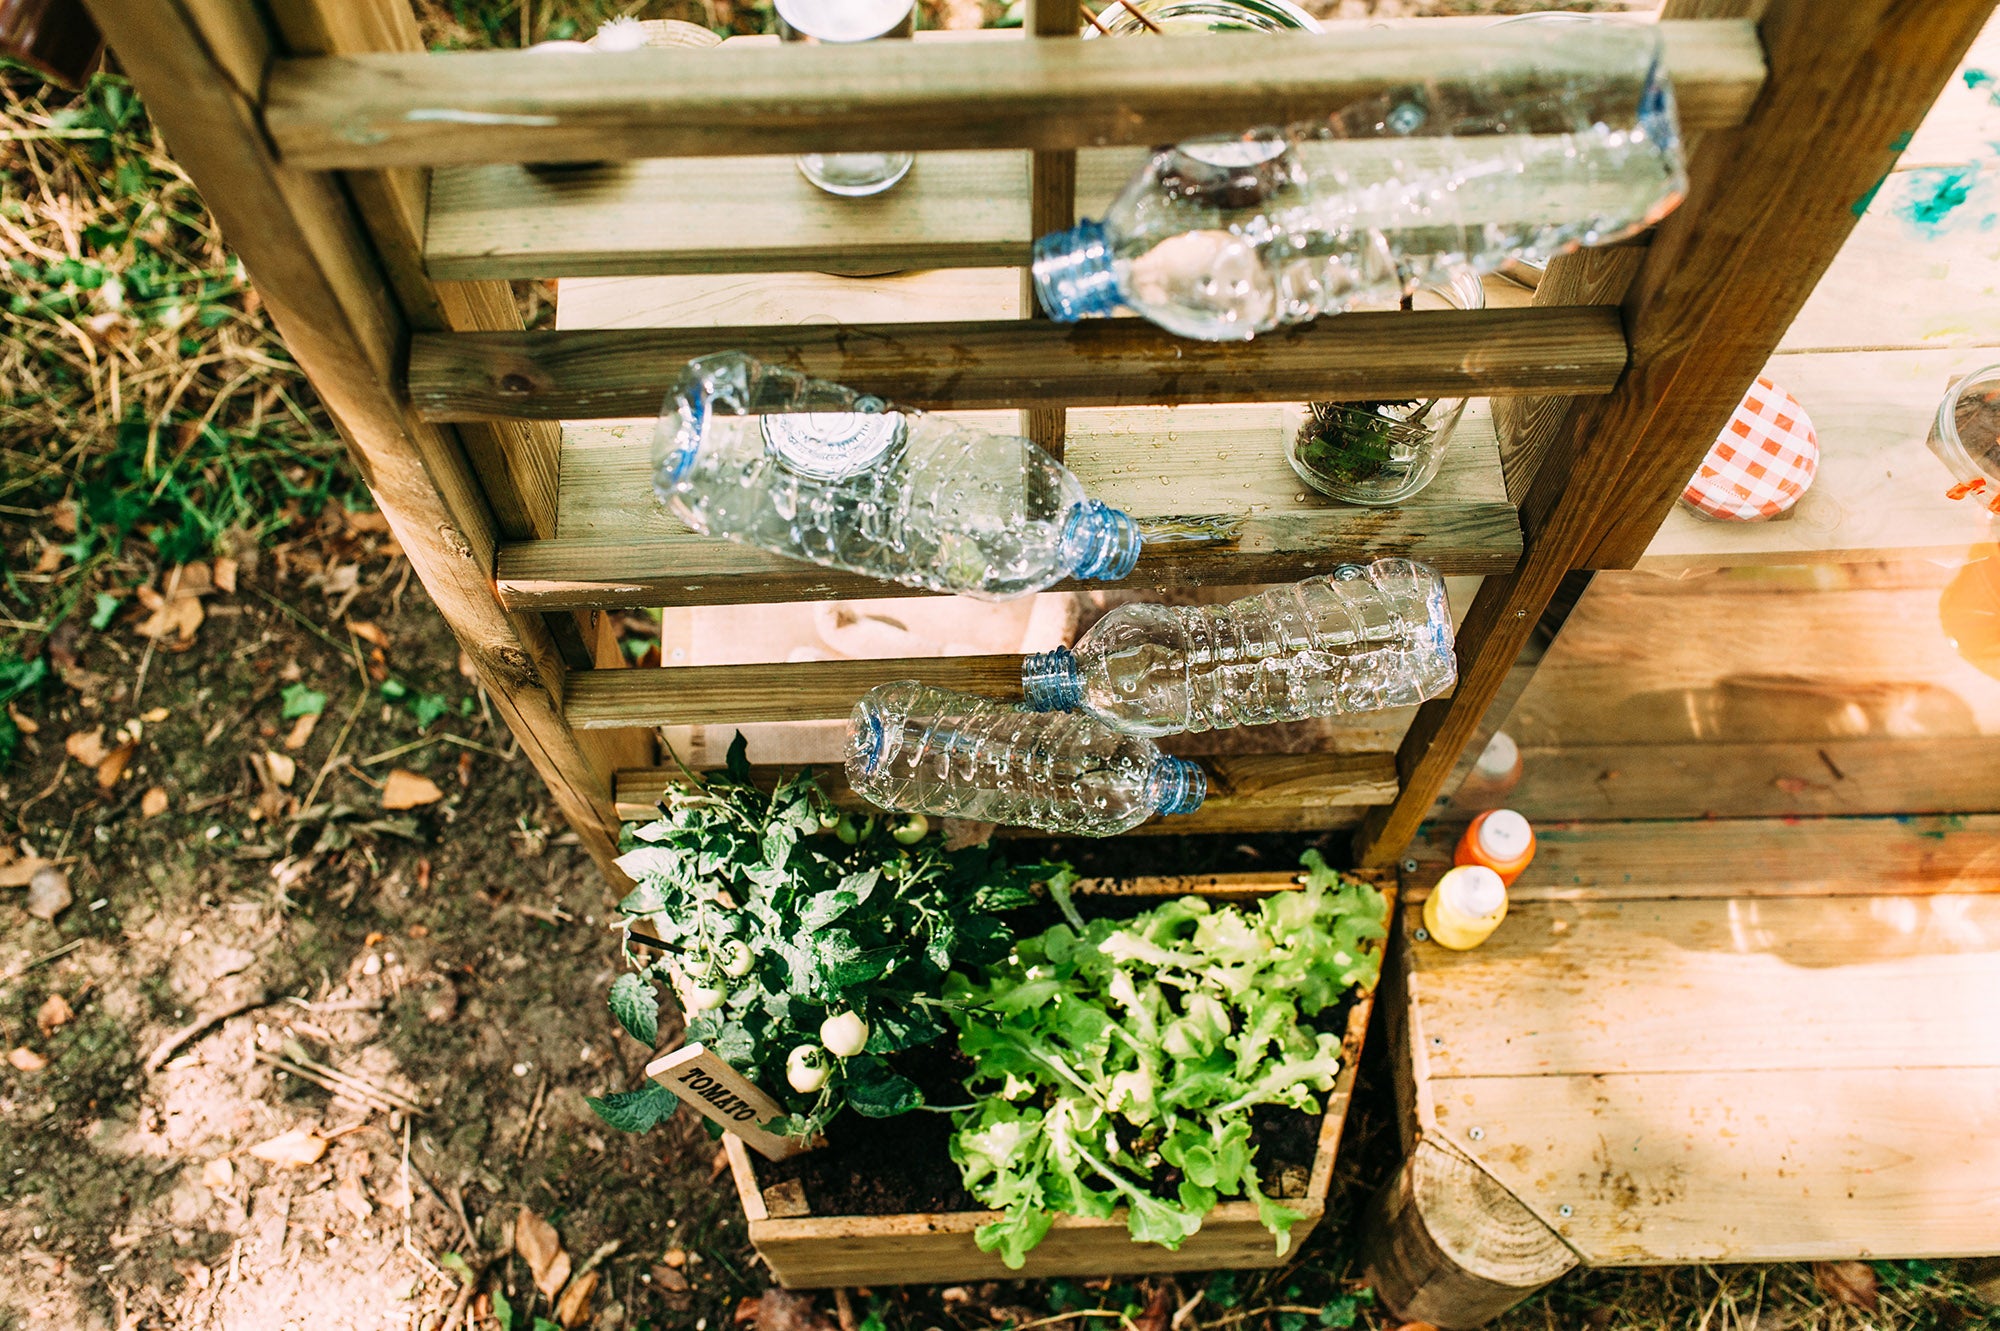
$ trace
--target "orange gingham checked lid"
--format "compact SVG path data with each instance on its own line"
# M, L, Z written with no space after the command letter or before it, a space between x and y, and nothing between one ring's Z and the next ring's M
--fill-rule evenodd
M1811 421L1795 398L1766 378L1758 377L1683 493L1683 500L1701 514L1721 520L1752 521L1772 518L1792 507L1810 485L1817 471L1819 451Z

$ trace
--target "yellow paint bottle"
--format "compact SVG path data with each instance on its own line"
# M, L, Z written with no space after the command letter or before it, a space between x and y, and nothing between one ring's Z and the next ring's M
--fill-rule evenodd
M1508 902L1506 886L1495 870L1481 865L1455 867L1443 875L1423 904L1423 921L1432 941L1452 950L1469 950L1484 942L1505 918Z

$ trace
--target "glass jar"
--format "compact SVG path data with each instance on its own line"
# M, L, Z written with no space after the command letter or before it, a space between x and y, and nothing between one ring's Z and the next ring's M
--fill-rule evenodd
M1230 31L1278 32L1283 31L1321 32L1321 26L1308 12L1287 0L1156 0L1142 5L1143 13L1167 34ZM1086 25L1083 37L1136 35L1150 30L1121 0L1115 0L1097 15L1104 32L1100 33Z
M916 22L916 0L777 0L774 6L780 40L787 43L852 44L876 40L910 39ZM795 160L801 174L821 190L839 196L857 198L883 193L901 181L909 172L915 159L909 152L854 152L846 153L804 153Z
M1423 400L1308 403L1287 412L1287 456L1294 470L1313 489L1332 498L1363 505L1384 506L1405 502L1430 484L1442 465L1449 441L1466 408L1468 398ZM1479 310L1485 308L1485 294L1479 276L1468 268L1458 268L1443 282L1420 286L1409 304L1416 310Z
M1951 472L1955 483L1947 493L1953 500L1974 496L1996 514L2000 514L2000 364L1977 369L1957 381L1941 402L1928 439L1929 446Z

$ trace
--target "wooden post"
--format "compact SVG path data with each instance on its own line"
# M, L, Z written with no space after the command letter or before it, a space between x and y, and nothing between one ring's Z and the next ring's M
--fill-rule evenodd
M1077 161L1074 149L1033 150L1030 174L1030 240L1053 231L1069 229L1075 222ZM1077 39L1081 20L1080 0L1028 0L1029 27L1034 39ZM1023 434L1058 459L1062 458L1066 439L1066 409L1059 405L1034 405L1021 410ZM1047 317L1039 305L1031 266L1022 269L1023 316L1033 320Z
M1548 444L1521 505L1526 553L1515 573L1485 580L1458 634L1459 681L1453 696L1423 706L1398 752L1401 796L1366 820L1355 844L1359 863L1374 866L1395 862L1416 832L1564 576L1573 568L1636 560L1682 485L1851 231L1874 185L1887 172L1992 10L1994 0L1935 0L1915 7L1897 0L1855 0L1834 8L1804 0L1771 0L1760 27L1771 67L1764 91L1741 128L1712 134L1690 163L1690 188L1683 206L1657 229L1622 310L1634 358L1614 394L1573 408L1569 426ZM1717 0L1668 0L1664 19L1712 11Z
M1364 1228L1361 1260L1384 1310L1407 1322L1424 1322L1448 1331L1466 1331L1500 1315L1577 1265L1577 1256L1548 1227L1472 1161L1429 1138L1419 1140L1400 1171L1372 1204Z
M272 39L249 5L226 0L89 0L90 11L147 102L152 116L246 265L289 348L325 402L401 546L565 816L614 885L628 881L613 863L618 821L608 782L597 774L562 716L563 665L556 645L538 616L508 613L496 598L492 575L500 528L457 436L418 420L396 390L409 325L395 298L395 286L337 179L280 166L260 128L257 97L273 53Z

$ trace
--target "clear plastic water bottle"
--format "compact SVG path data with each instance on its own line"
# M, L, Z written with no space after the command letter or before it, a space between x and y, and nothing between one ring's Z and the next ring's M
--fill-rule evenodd
M1652 26L1610 19L1590 22L1507 25L1485 33L1497 76L1488 82L1414 83L1365 99L1324 119L1183 143L1159 151L1110 206L1104 219L1043 237L1036 243L1033 269L1039 300L1051 317L1063 322L1131 310L1184 337L1230 341L1412 290L1462 264L1484 273L1523 255L1541 262L1562 251L1628 236L1667 215L1686 191L1684 156L1658 31Z
M663 408L654 439L655 493L694 529L802 560L922 588L995 600L1036 592L1063 578L1117 580L1131 572L1142 541L1132 517L1089 498L1074 474L1026 439L994 434L932 415L891 408L878 399L734 352L691 361Z
M1420 703L1447 690L1456 679L1452 624L1442 578L1427 566L1405 559L1386 559L1279 587L1221 606L1122 605L1104 617L1071 648L1029 656L1022 669L1026 705L1036 710L1086 711L1124 732L1152 736L1330 716Z
M1152 741L1112 729L1089 716L1031 713L1005 703L906 681L878 686L860 699L851 715L845 747L846 771L853 790L883 808L1092 836L1122 833L1156 814L1191 813L1201 805L1206 793L1205 775L1196 763L1162 754Z

